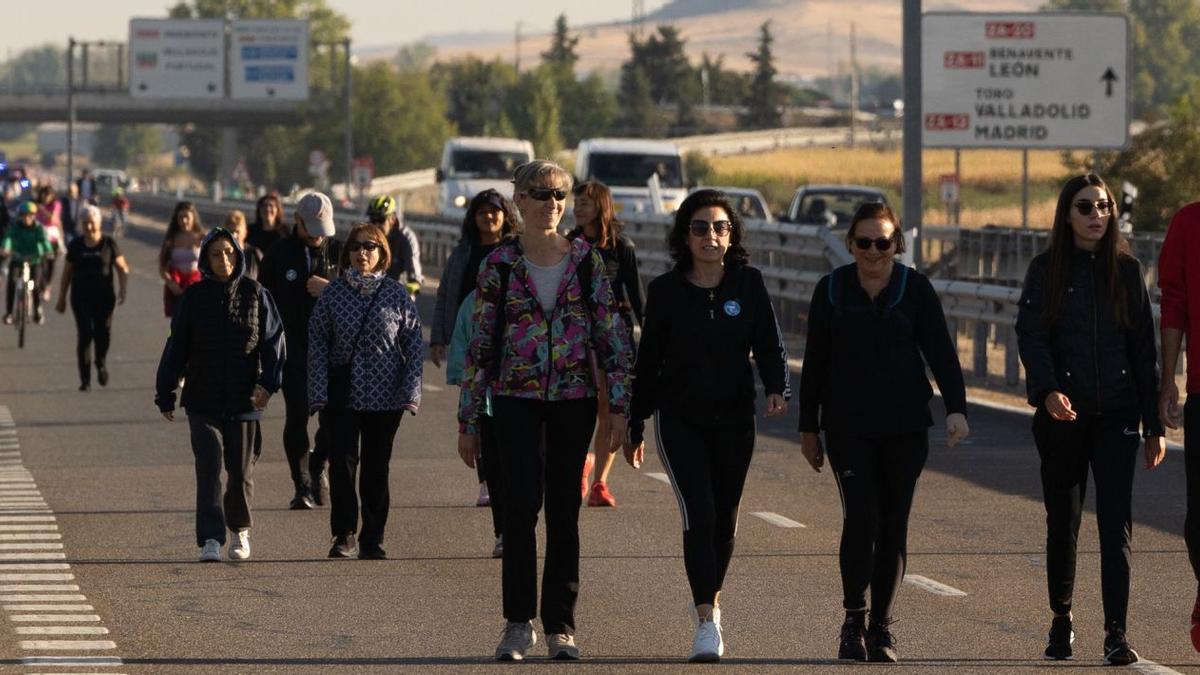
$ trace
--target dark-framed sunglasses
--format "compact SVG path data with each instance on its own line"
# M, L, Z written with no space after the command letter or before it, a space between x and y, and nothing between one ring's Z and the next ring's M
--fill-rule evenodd
M710 230L718 237L725 236L731 233L733 228L733 223L729 220L718 220L710 223L707 221L698 219L690 221L689 230L691 235L699 237L706 236Z
M1112 202L1108 200L1102 200L1095 202L1087 200L1079 200L1073 204L1077 212L1082 216L1090 216L1094 210L1101 214L1111 214L1113 206Z
M567 194L565 190L557 188L531 188L525 192L531 198L538 201L547 201L552 198L557 201L565 201Z
M879 252L885 252L891 249L894 242L892 237L879 237L874 239L867 237L855 237L853 241L856 247L863 251L869 250L873 244Z
M362 250L369 252L373 252L381 248L380 244L374 241L353 241L347 244L347 250L352 253Z

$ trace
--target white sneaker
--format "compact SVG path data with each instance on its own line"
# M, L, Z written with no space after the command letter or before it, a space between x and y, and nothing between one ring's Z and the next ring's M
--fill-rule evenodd
M497 661L518 661L523 660L527 651L533 648L537 641L537 636L531 621L523 622L507 622L495 654Z
M497 559L502 558L503 554L503 536L501 535L496 537L494 547L491 554L492 558Z
M547 634L548 658L552 660L580 660L580 652L577 646L573 635L563 633Z
M220 560L220 543L214 539L207 539L201 549L199 557L199 562L216 562Z
M718 662L724 651L723 639L720 624L720 609L714 607L712 621L697 621L697 625L692 648L689 658L689 662L713 663Z
M244 560L250 558L250 550L249 529L243 529L234 533L233 540L229 546L228 555L231 560Z

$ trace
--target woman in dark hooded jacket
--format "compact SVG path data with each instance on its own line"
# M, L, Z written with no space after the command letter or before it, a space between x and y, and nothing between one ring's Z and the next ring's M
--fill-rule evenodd
M253 490L252 469L262 447L259 420L269 398L281 385L285 349L281 319L272 297L261 285L245 276L245 258L232 233L218 227L205 236L201 244L199 264L202 279L187 288L177 301L169 335L158 368L155 402L165 419L174 422L175 392L181 377L186 378L180 405L187 410L197 480L196 531L201 561L219 561L227 527L234 536L227 555L232 560L249 559L250 502ZM227 485L222 498L220 476L222 463L227 473Z

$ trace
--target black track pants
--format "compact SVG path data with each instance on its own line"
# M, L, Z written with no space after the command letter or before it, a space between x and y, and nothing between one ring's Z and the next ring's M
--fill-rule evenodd
M308 432L310 416L307 394L307 372L304 365L306 361L304 355L295 356L289 355L288 364L295 362L302 365L295 367L285 367L282 388L285 404L285 420L283 434L283 444L294 486L298 490L316 491L318 477L324 469L329 457L329 433L328 412L322 409L317 415L317 427L311 453Z
M394 441L402 416L402 411L359 411L343 409L329 411L331 442L330 465L330 509L331 534L335 537L358 532L358 521L361 502L362 527L358 537L359 543L365 546L382 545L390 505L389 470ZM355 487L356 477L358 484L357 492Z
M90 384L90 379L94 348L94 362L98 368L104 368L111 337L111 326L115 301L110 291L107 295L79 296L72 294L71 304L77 330L77 362L81 384Z

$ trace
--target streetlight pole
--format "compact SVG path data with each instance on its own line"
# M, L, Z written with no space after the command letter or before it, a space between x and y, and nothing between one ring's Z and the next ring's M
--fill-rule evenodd
M913 264L919 270L922 265L922 247L921 236L923 208L922 153L922 131L923 113L922 109L921 38L921 0L904 0L902 20L904 103L903 144L903 172L902 183L903 213L902 218L904 227L913 229L915 233L912 240Z
M352 97L353 93L352 74L351 41L345 38L343 45L345 53L344 94L345 120L345 169L346 173L345 196L348 201L352 198L352 188L353 178L352 174L353 154L353 120Z
M75 126L77 113L75 96L74 77L74 50L77 44L74 38L70 37L68 42L67 59L67 105L68 109L66 137L67 157L67 171L64 189L69 191L69 187L74 179Z

